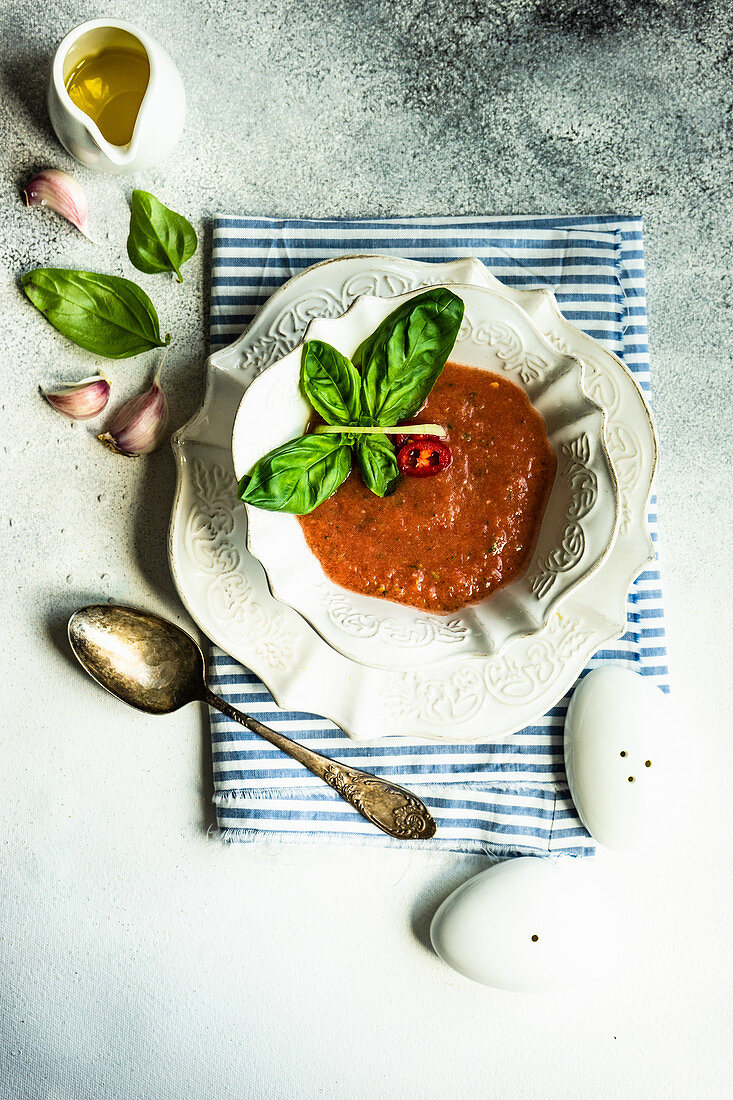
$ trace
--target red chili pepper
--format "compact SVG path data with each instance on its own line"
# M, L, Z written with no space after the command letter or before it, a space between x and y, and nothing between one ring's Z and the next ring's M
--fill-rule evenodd
M452 462L452 454L448 445L435 437L418 437L408 439L399 449L397 453L398 466L402 474L413 477L425 477L432 476L448 468Z
M431 441L439 439L439 436L419 434L399 434L395 436L395 446L398 451L406 442L415 442L429 440Z

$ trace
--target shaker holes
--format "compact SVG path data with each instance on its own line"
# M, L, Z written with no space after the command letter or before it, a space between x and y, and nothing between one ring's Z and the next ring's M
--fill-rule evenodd
M623 758L627 757L627 755L628 755L626 751L621 751L619 755Z
M635 781L635 777L633 776L629 776L628 779L629 782L632 783Z
M540 937L536 934L533 934L531 937L532 942L538 942L539 938Z
M652 764L651 760L646 760L645 763L645 767L649 768L650 766L651 768Z

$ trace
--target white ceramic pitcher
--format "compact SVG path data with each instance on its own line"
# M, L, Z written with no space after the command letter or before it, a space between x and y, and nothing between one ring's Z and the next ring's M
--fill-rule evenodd
M71 155L87 166L112 173L130 173L159 162L168 156L180 138L185 118L185 93L180 75L168 53L144 31L124 21L100 19L83 23L66 35L55 54L48 90L48 105L52 125L61 143ZM73 70L85 58L109 47L123 47L146 53L150 67L149 82L139 110L130 142L125 145L112 145L105 139L96 123L72 101L66 89L66 83Z

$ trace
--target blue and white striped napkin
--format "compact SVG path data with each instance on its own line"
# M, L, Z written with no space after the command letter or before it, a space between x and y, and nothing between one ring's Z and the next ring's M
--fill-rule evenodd
M314 263L344 254L391 253L427 262L477 255L492 273L511 286L552 288L566 317L624 359L648 397L650 389L641 219L630 216L583 217L382 219L345 221L222 217L215 220L211 304L212 351L234 340L280 284ZM213 646L209 661L210 685L232 704L327 755L396 780L422 797L438 822L438 837L429 844L465 852L585 855L593 852L593 842L579 821L568 792L563 763L562 734L568 696L540 720L504 743L455 745L386 738L377 743L354 743L331 723L315 715L280 711L259 678ZM287 757L216 712L210 712L218 831L224 841L319 839L398 846L402 844L378 832L324 784ZM588 669L608 661L630 665L668 691L660 575L656 567L639 576L628 597L628 630L618 642L596 654ZM650 520L653 540L657 537L656 501L652 499Z

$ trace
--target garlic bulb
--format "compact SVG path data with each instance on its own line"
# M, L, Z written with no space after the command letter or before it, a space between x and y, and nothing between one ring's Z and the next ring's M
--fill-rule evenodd
M41 390L42 394L55 410L72 419L79 420L91 419L101 413L108 403L111 388L108 380L100 375L81 380L76 383L65 383L57 390Z
M34 176L24 188L27 206L41 205L49 207L69 221L85 236L91 240L87 231L88 203L84 190L78 182L66 172L54 169L46 169Z
M165 436L168 422L168 407L167 400L159 382L162 362L149 389L130 400L117 412L107 432L97 438L116 453L131 457L135 457L152 452L159 446Z

